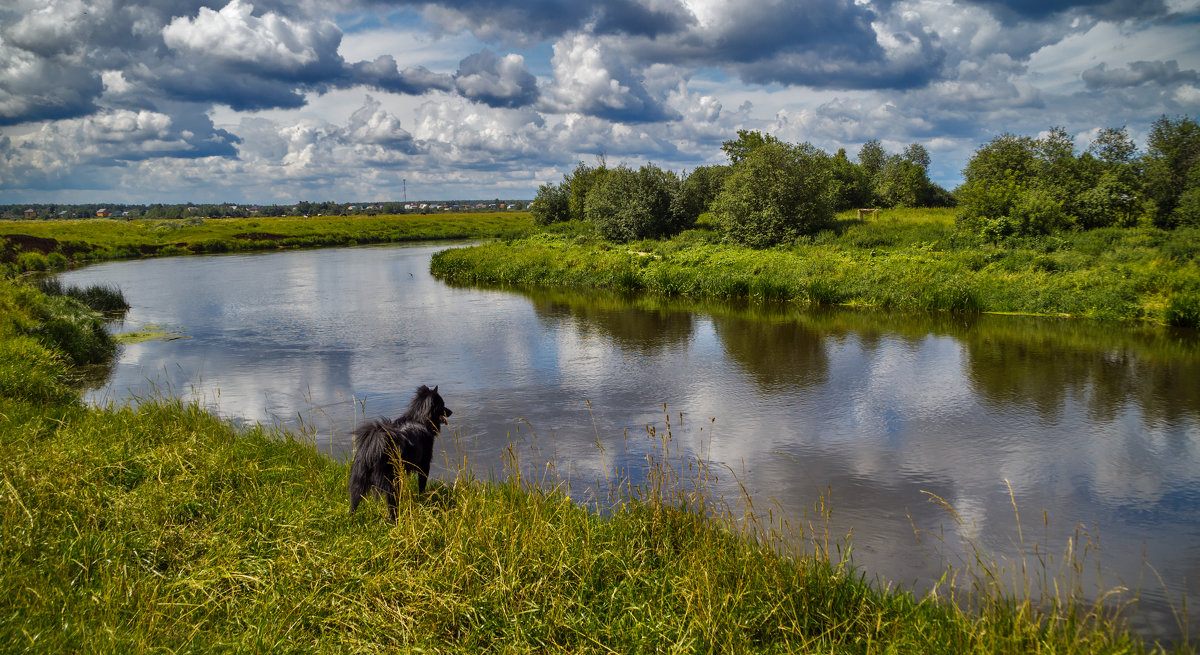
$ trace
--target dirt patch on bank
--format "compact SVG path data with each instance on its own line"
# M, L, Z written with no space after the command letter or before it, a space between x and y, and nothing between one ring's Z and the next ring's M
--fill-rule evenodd
M9 248L22 252L28 252L35 251L45 255L58 249L59 243L56 239L44 237L39 237L21 234L4 234L0 236L9 243Z

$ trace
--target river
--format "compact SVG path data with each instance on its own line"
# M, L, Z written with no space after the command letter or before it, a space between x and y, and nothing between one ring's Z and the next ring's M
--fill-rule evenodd
M61 275L68 284L115 283L133 306L116 332L155 327L161 338L126 345L105 380L87 392L86 400L99 406L165 394L199 399L226 417L302 429L317 447L336 457L349 456L351 429L365 417L400 414L418 384L437 385L454 414L432 477L446 479L464 455L480 475L503 475L510 449L527 473L552 469L578 497L599 503L596 480L611 480L616 466L635 483L643 480L645 458L670 430L670 454L686 478L687 461L709 461L714 493L733 506L747 503L793 525L827 526L835 539L849 534L854 564L871 577L916 590L927 589L947 561L961 565L966 539L1012 572L1024 557L1030 577L1062 570L1071 541L1085 591L1122 585L1141 594L1130 620L1144 636L1173 640L1182 633L1171 607L1198 606L1200 579L1200 344L1195 333L1090 321L941 313L914 315L867 310L648 299L615 295L452 287L429 276L429 257L446 243L150 259L99 264ZM833 513L825 520L814 506L823 500ZM1200 633L1194 614L1188 632Z

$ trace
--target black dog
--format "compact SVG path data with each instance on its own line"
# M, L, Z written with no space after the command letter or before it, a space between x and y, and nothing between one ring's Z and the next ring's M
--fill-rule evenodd
M429 472L434 440L440 429L452 412L445 404L436 386L432 389L422 384L404 414L391 421L382 418L362 424L355 432L356 449L349 478L350 512L354 512L362 498L372 488L386 496L392 522L397 520L397 494L395 485L399 464L406 473L416 472L418 476L418 489L423 494Z

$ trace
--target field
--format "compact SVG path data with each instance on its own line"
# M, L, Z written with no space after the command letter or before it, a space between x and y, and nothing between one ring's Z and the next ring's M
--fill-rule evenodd
M849 213L838 216L837 227L777 249L755 250L725 244L706 223L670 239L615 244L599 239L586 223L557 224L526 238L445 251L434 256L432 271L446 280L474 283L613 289L669 295L728 298L739 297L829 305L862 305L909 310L939 310L1076 316L1100 319L1136 320L1195 328L1200 320L1200 229L1111 228L991 242L955 228L952 209L886 210L877 218L861 221Z
M335 246L425 240L462 239L513 236L531 227L529 213L508 212L492 214L458 213L422 215L284 217L249 219L232 218L159 221L98 219L53 221L0 221L0 260L11 272L58 269L72 263L114 259L286 248Z

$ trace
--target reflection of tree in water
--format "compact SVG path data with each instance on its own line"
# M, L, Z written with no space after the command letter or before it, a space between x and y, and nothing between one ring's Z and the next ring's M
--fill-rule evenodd
M714 328L731 360L737 362L762 387L775 388L791 385L806 387L824 383L828 375L828 357L822 333L792 318L784 317L757 318L726 315L713 315Z
M1045 419L1057 418L1069 397L1084 402L1094 420L1113 421L1130 403L1139 407L1146 424L1175 423L1185 418L1200 419L1200 405L1190 382L1200 378L1200 356L1194 348L1172 353L1144 352L1148 345L1136 342L1138 335L1116 325L1065 324L1049 320L1011 321L1007 325L999 321L988 326L981 325L961 337L967 346L966 371L974 389L985 401L1001 405L1015 404L1034 408Z
M623 349L641 353L651 353L671 345L686 345L691 339L694 329L694 313L686 309L675 307L670 303L639 302L619 296L571 294L530 294L533 307L543 323L558 323L570 325L584 337L598 336L610 340Z

